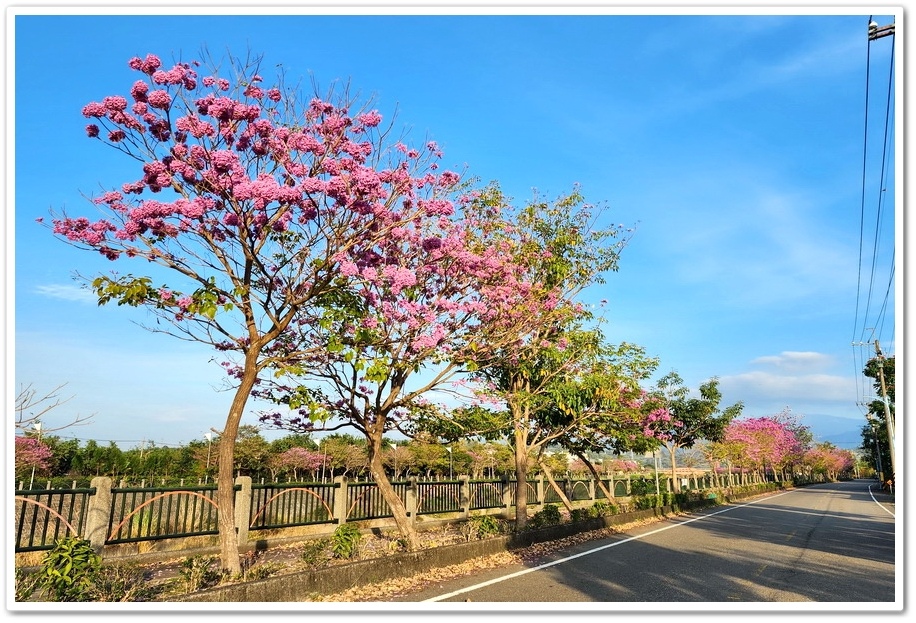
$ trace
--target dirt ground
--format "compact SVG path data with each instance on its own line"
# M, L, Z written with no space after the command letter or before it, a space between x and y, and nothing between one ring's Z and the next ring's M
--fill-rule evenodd
M555 541L537 544L522 549L469 560L463 563L440 568L410 577L398 577L379 583L361 586L334 595L313 595L305 601L333 602L385 602L405 593L422 588L432 583L475 573L481 570L514 564L535 562L554 551L574 544L607 537L621 533L642 521L615 527L583 533ZM309 554L309 543L281 546L250 554L242 560L247 579L257 579L309 570L317 567L305 561ZM147 581L162 586L162 591L157 601L169 601L171 597L188 592L180 570L181 560L145 566ZM380 535L366 534L361 542L357 560L368 560L401 552L396 535ZM431 548L465 542L467 538L459 526L452 525L419 532L421 548ZM327 557L321 559L320 568L351 561ZM232 581L224 581L221 585Z

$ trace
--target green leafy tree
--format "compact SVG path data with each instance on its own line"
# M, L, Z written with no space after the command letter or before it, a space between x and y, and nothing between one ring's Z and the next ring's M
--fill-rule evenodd
M654 398L662 408L650 416L651 420L648 424L648 428L664 445L668 451L671 473L675 491L680 491L680 483L677 477L677 450L691 448L700 440L715 442L722 440L727 426L733 419L741 414L744 405L739 402L723 409L720 408L721 394L718 385L718 380L714 378L700 385L698 397L692 397L682 378L674 370L657 381Z
M270 442L270 449L272 453L281 453L292 448L304 448L310 450L318 450L318 443L308 434L290 434Z
M322 438L319 443L319 450L326 459L326 464L330 471L331 476L358 476L364 472L367 464L365 439L348 433L333 433Z
M876 357L869 360L863 371L864 375L872 380L875 397L866 404L868 410L866 416L869 422L862 430L862 449L870 456L872 464L880 464L884 473L884 479L893 478L893 457L890 446L889 431L895 426L895 356L889 357ZM886 390L888 402L887 406L882 398ZM890 414L891 426L888 426L888 414Z
M528 280L534 285L523 309L526 321L523 325L512 324L508 331L518 331L504 347L488 349L486 358L471 377L480 384L482 395L505 404L505 410L497 409L490 412L494 422L489 431L502 429L508 433L508 443L513 448L516 480L516 526L521 530L527 523L527 494L529 466L537 453L562 436L569 425L559 420L570 416L562 411L564 384L582 373L583 362L590 361L601 347L601 335L582 326L590 317L589 312L575 299L589 286L603 283L605 274L617 269L619 253L627 241L621 228L600 229L595 225L602 211L587 203L578 188L550 203L537 197L516 213L505 233L506 249L520 266L526 267ZM488 200L493 203L506 202L498 186L488 188Z
M657 359L646 356L643 347L624 343L617 346L603 346L578 376L565 379L556 386L551 394L552 402L544 410L545 421L561 433L554 442L574 456L591 474L607 498L613 498L613 492L605 486L591 456L606 452L643 451L655 446L658 442L645 434L645 421L654 403L647 402L641 384L657 366Z
M235 456L235 466L238 473L244 473L248 475L257 475L267 470L267 460L271 453L270 444L265 440L256 426L250 425L242 425L239 429L236 441Z

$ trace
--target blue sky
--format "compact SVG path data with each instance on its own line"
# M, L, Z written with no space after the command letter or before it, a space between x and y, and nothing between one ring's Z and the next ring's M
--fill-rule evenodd
M81 107L108 94L127 93L134 79L126 60L154 52L165 61L197 59L205 46L214 56L262 54L264 68L282 64L289 79L322 86L347 79L388 117L397 108L397 122L417 145L433 138L444 151L444 164L500 185L520 203L539 191L556 197L578 184L588 201L607 205L610 220L637 228L615 274L587 297L607 300L608 338L636 343L661 360L657 376L676 370L691 387L718 376L726 405L742 400L747 416L772 415L787 407L800 418L828 415L865 423L858 402L874 393L859 372L875 346L853 344L878 339L885 354L895 355L900 298L892 271L899 221L893 122L889 152L884 150L884 121L893 36L867 44L868 10L796 11L790 7L751 12L737 7L714 14L685 10L639 15L608 9L579 16L545 8L543 15L470 13L470 8L446 16L421 8L370 15L264 14L213 15L169 14L78 15L7 9L7 112L15 143L7 142L7 346L6 398L11 406L17 389L30 384L41 393L66 383L60 395L73 398L45 419L49 426L92 414L91 423L61 432L61 436L117 442L121 447L182 444L222 427L230 399L210 350L140 329L141 311L97 306L71 278L115 269L140 274L145 267L111 262L58 241L34 221L55 209L92 216L88 196L136 177L135 168L119 154L85 138ZM894 23L895 15L874 15L880 25ZM882 155L889 172L881 192ZM254 409L242 423L256 423Z

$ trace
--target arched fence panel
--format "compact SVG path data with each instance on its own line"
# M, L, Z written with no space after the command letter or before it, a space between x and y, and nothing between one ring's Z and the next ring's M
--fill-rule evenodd
M50 550L57 540L66 536L83 534L85 527L90 498L96 491L92 488L63 490L37 490L17 491L14 498L15 520L15 552L25 552Z
M218 534L218 507L216 501L216 485L211 486L189 487L180 490L160 488L115 488L111 489L112 499L109 523L110 529L105 544L116 544L158 540L169 538L213 535Z
M251 515L249 525L249 530L260 530L334 523L334 511L335 495L339 487L333 483L303 483L299 484L265 484L252 486Z
M469 490L470 510L480 510L498 508L505 506L503 499L503 490L500 482L477 480L468 480Z
M461 483L456 481L446 481L444 482L417 482L418 493L417 508L417 514L437 514L461 511Z

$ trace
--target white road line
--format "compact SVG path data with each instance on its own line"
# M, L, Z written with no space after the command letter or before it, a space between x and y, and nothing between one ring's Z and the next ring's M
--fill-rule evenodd
M882 509L893 517L895 517L895 513L887 508L879 502L875 497L872 491L872 485L869 485L869 493L873 501Z
M547 568L620 545L646 537L720 514L728 512L790 493L791 491L781 493L736 506L731 506L718 511L654 530L641 535L631 537L561 559L549 562L535 567L529 568L461 589L445 594L424 600L424 602L437 602L465 593L498 583L536 571Z

